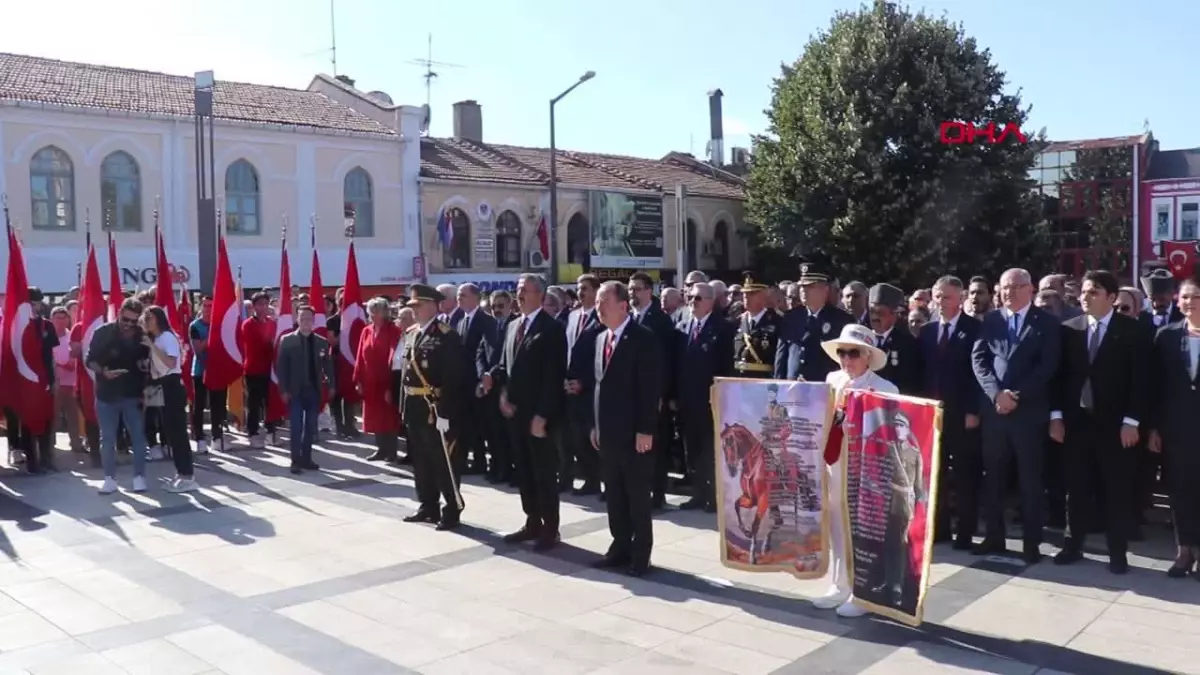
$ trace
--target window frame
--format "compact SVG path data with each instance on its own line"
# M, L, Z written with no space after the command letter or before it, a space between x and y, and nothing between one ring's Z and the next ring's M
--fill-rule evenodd
M225 173L223 206L224 211L223 234L241 236L260 236L263 230L262 213L262 183L260 174L254 164L244 158L240 158L227 166ZM242 166L248 171L247 175L253 182L253 190L241 189L245 186L231 186L231 177L236 169L241 170ZM253 204L255 227L253 231L247 231L239 225L248 213L244 208L247 203ZM240 228L236 229L230 228L230 221L236 217ZM231 201L239 207L235 210L229 208Z
M453 235L450 248L442 248L442 268L446 270L468 270L472 268L472 260L473 256L471 231L472 227L470 216L463 208L455 206L445 208L444 216L449 220ZM463 254L462 265L454 265L454 256L456 252ZM461 219L456 217L461 214ZM463 231L459 231L460 225Z
M118 232L143 232L143 216L142 191L140 165L131 154L123 150L116 150L105 156L100 165L100 175L102 230ZM119 157L127 161L132 173L128 176L110 176L107 171L111 161ZM119 185L123 183L132 183L132 204L122 204L122 192ZM112 213L109 212L109 205L104 198L106 183L114 183L112 206ZM126 222L128 213L134 214L136 222L131 225Z
M357 238L376 236L375 219L374 187L372 175L364 167L356 166L345 174L343 181L343 197L344 217L353 223L353 235ZM352 180L357 180L361 175L362 181L359 185L365 189L365 196L361 194L352 195L350 189ZM361 217L365 212L366 218Z
M1186 241L1200 238L1200 196L1193 195L1189 196L1176 198L1175 214L1176 218L1174 225L1173 235L1173 239ZM1183 229L1185 206L1194 206L1196 215L1196 232L1194 232L1192 237L1185 238Z
M28 169L30 184L30 219L32 229L47 231L73 231L77 230L75 201L76 195L74 162L69 153L56 145L50 144L40 148L30 157ZM56 161L65 166L65 170L52 168L44 170L36 166L42 161L43 153L52 153L49 162L52 166ZM40 177L46 180L46 199L41 199L36 196L34 181ZM46 222L39 223L37 206L40 202L46 204ZM68 195L64 197L60 192L63 185L67 186ZM59 217L60 205L65 213ZM62 225L54 224L61 221Z
M522 238L523 224L519 215L511 209L507 209L497 216L495 225L494 242L496 254L495 263L497 269L521 269L524 265L523 261ZM515 260L509 259L510 248L515 240ZM506 220L509 228L515 227L515 231L510 229L506 231L501 225Z

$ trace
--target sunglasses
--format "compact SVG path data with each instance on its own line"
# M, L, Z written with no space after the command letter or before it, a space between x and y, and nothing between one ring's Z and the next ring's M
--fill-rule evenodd
M120 323L128 325L136 324L139 320L136 318L123 317L120 318Z
M860 358L861 352L858 348L844 349L839 348L835 351L839 358L846 358L855 359Z
M697 302L702 301L707 299L702 296L696 295L692 295L688 297L689 302Z
M1119 305L1117 308L1119 312L1124 313L1131 313L1133 309L1131 305Z

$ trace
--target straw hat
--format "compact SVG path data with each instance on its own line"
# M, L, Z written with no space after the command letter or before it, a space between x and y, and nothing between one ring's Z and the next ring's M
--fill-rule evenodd
M858 349L866 351L869 357L869 369L876 372L886 365L887 353L877 347L874 343L874 332L868 327L852 323L844 326L839 337L822 342L822 347L829 357L835 361L841 362L837 354L837 349Z

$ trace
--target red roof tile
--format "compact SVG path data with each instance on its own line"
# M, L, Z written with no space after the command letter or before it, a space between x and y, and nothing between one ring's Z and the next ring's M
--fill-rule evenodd
M193 115L194 78L189 77L12 54L0 53L0 100L92 108L150 114L189 117ZM395 137L396 133L372 119L317 92L262 85L216 81L214 98L214 117L221 119L266 124L275 124Z

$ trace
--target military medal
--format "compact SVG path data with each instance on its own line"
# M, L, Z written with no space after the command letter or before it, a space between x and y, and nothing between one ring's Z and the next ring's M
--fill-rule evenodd
M760 342L761 347L764 349L768 349L770 345L769 340L768 340L764 338Z
M424 369L428 368L428 361L426 360L422 360L421 363L421 367Z
M890 357L892 367L898 366L899 358L899 353L894 351L890 353Z
M831 327L830 323L827 322L823 324L822 329L822 334L825 335L830 333Z

